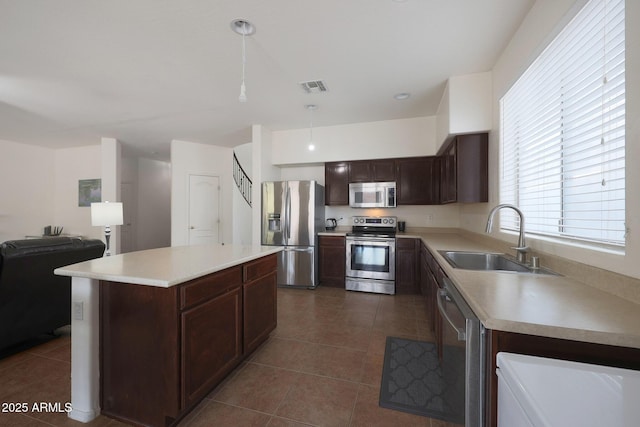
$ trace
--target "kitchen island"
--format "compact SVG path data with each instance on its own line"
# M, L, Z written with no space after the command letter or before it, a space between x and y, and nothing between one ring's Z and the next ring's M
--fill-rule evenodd
M186 414L239 363L265 340L276 325L276 253L283 249L278 247L226 245L204 245L153 249L101 258L56 269L55 274L72 277L72 410L68 416L79 421L89 422L101 413L130 423L157 426L174 425Z

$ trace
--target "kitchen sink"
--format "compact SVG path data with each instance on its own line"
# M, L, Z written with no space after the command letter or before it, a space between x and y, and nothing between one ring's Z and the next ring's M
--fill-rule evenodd
M557 274L547 269L539 268L534 269L526 265L520 263L508 257L504 254L498 253L474 252L455 251L438 251L449 263L452 267L461 269L487 271L503 271L519 273L528 273L539 274L555 275Z

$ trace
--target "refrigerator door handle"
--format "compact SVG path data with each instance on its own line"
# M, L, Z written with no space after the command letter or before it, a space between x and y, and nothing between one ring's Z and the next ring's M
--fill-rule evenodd
M291 234L291 199L290 188L288 185L286 188L285 211L285 242L287 245Z

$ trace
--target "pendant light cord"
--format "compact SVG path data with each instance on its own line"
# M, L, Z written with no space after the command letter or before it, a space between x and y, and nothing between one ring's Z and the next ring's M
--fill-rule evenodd
M245 76L246 56L246 50L245 39L247 31L247 24L243 22L242 39L242 80L240 89L239 102L246 102L247 98L246 97Z

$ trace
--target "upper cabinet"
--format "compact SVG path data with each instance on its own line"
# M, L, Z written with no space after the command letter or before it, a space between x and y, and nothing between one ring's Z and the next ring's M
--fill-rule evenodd
M439 159L433 155L428 157L417 157L397 159L396 160L397 205L432 205L439 204L439 188L440 174Z
M488 202L488 133L457 135L443 147L440 153L440 200L442 204L458 202L465 203Z
M395 181L395 163L394 159L379 159L375 160L366 160L349 162L349 182L382 182Z
M454 135L473 133L488 132L492 125L492 76L491 72L480 73L460 76L453 76L449 78L442 98L436 114L436 145L442 147L445 142L449 142Z
M327 162L325 165L325 205L349 205L349 191L348 187L349 181L349 162Z

